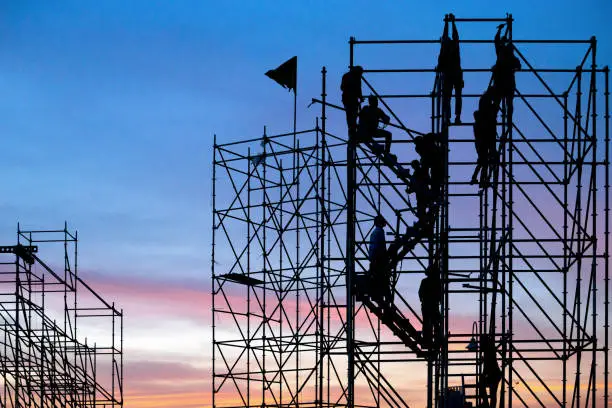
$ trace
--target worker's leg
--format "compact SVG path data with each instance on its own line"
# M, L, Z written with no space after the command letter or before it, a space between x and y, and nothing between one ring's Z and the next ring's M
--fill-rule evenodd
M350 136L355 136L357 129L357 120L359 104L358 101L349 100L343 98L343 103L345 110L348 131Z
M379 292L377 284L378 282L377 276L378 274L378 263L376 259L372 259L370 264L367 282L370 284L369 288L364 288L364 292L373 297L379 297Z
M460 119L462 110L462 90L464 85L462 72L459 77L455 82L454 86L455 92L455 124L462 123Z
M442 82L442 111L443 119L450 121L451 111L450 107L453 87L452 80L444 75L442 77L443 84Z
M385 142L385 151L386 153L390 153L392 140L392 136L391 132L387 131L388 130L383 130L384 134Z
M513 118L513 89L506 98L506 107L507 113L506 122L509 126L512 122Z
M377 129L374 137L377 139L384 139L384 150L386 154L390 153L391 142L392 140L392 133L384 129Z
M424 224L426 221L426 210L427 210L425 194L424 192L419 192L421 193L416 194L417 208L417 217L420 222Z
M384 284L385 292L385 301L390 307L393 303L393 283L392 271L387 267L385 270Z
M471 184L475 184L478 183L478 175L480 172L482 167L481 162L479 159L475 168L471 178Z

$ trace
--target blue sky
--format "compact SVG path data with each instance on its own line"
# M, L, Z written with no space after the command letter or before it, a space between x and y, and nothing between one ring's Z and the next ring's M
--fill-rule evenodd
M0 184L0 236L4 242L13 242L16 222L32 228L61 227L65 219L80 232L80 263L83 273L98 276L169 283L179 286L197 282L202 286L209 278L211 147L214 132L223 142L260 135L265 124L271 134L291 130L292 96L262 74L295 54L299 57L298 126L310 127L316 111L304 108L319 93L320 67L325 64L329 70L330 100L338 101L337 84L348 63L348 38L352 35L362 39L438 38L444 13L453 12L458 16L502 16L508 11L515 15L515 38L599 38L599 61L612 62L611 27L612 3L606 0L515 2L465 1L416 2L402 1L171 1L51 1L5 0L0 2L0 132L3 142L0 152L3 180ZM129 303L137 317L141 307L118 297L116 301ZM193 351L208 350L208 346L198 343ZM127 347L138 349L137 341Z

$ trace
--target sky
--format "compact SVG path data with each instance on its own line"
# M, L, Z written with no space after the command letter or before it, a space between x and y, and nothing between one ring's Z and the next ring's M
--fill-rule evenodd
M321 66L328 67L328 82L336 87L348 64L348 38L378 39L439 38L440 20L445 13L474 17L515 15L514 38L599 38L599 61L612 62L612 34L608 19L612 12L612 3L606 0L563 0L495 2L486 1L436 2L384 1L225 1L97 0L73 1L1 0L0 7L0 131L3 141L0 157L3 179L0 188L0 237L6 243L14 243L17 221L25 228L58 228L66 221L79 232L80 275L106 298L115 302L125 310L125 407L197 407L210 405L210 307L211 168L213 135L223 142L261 136L265 124L270 134L292 130L292 96L262 74L294 55L298 55L298 127L309 127L316 113L306 108L312 97L318 97ZM339 95L332 89L329 99L339 101Z

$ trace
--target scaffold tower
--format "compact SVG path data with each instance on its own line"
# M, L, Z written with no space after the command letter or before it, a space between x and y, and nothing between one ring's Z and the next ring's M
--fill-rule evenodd
M312 129L276 135L267 135L230 143L214 142L212 261L213 339L213 407L298 406L396 407L607 407L609 402L609 68L597 66L597 39L573 40L522 39L513 29L513 17L482 19L444 17L440 31L452 21L480 38L460 38L464 78L462 120L454 122L444 104L442 78L435 65L442 40L364 40L351 37L349 67L363 66L363 87L378 98L382 109L391 117L392 152L348 135L336 84L328 88L326 68L322 70L321 96L312 100L321 109ZM498 24L505 24L508 40L520 63L513 97L502 102L497 124L497 163L486 186L474 185L469 178L477 164L472 115L489 84L495 57L493 35ZM410 165L417 157L414 140L435 136L442 149L443 176L430 213L430 228L418 227L418 204L410 189ZM376 283L369 280L368 246L375 216L386 219L387 242L397 251L392 264L390 304L371 295ZM440 272L440 329L433 344L424 341L419 284L434 265ZM490 390L486 364L493 355L502 376L496 391Z
M78 237L65 226L58 230L24 230L18 227L16 244L0 247L1 260L0 265L0 340L0 407L12 408L27 407L45 408L66 407L123 407L123 312L107 302L88 285L78 274L77 253Z

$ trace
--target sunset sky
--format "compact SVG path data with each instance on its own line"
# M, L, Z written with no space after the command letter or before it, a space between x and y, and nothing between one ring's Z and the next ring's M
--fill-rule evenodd
M2 178L0 185L0 237L5 246L14 242L17 221L25 228L61 228L65 220L80 233L79 262L81 276L106 298L115 302L125 310L125 407L201 407L210 405L211 338L210 321L211 154L213 133L224 142L260 136L265 124L271 134L292 130L292 97L263 74L295 54L298 58L298 126L311 126L316 111L305 109L312 97L318 97L321 65L328 66L331 101L339 102L337 87L348 62L348 36L366 39L439 38L441 18L449 12L468 17L503 17L507 11L515 16L515 38L589 38L597 35L601 64L612 64L612 4L609 0L481 1L352 1L304 0L300 1L238 0L209 1L195 0L1 0L0 5L0 119Z

